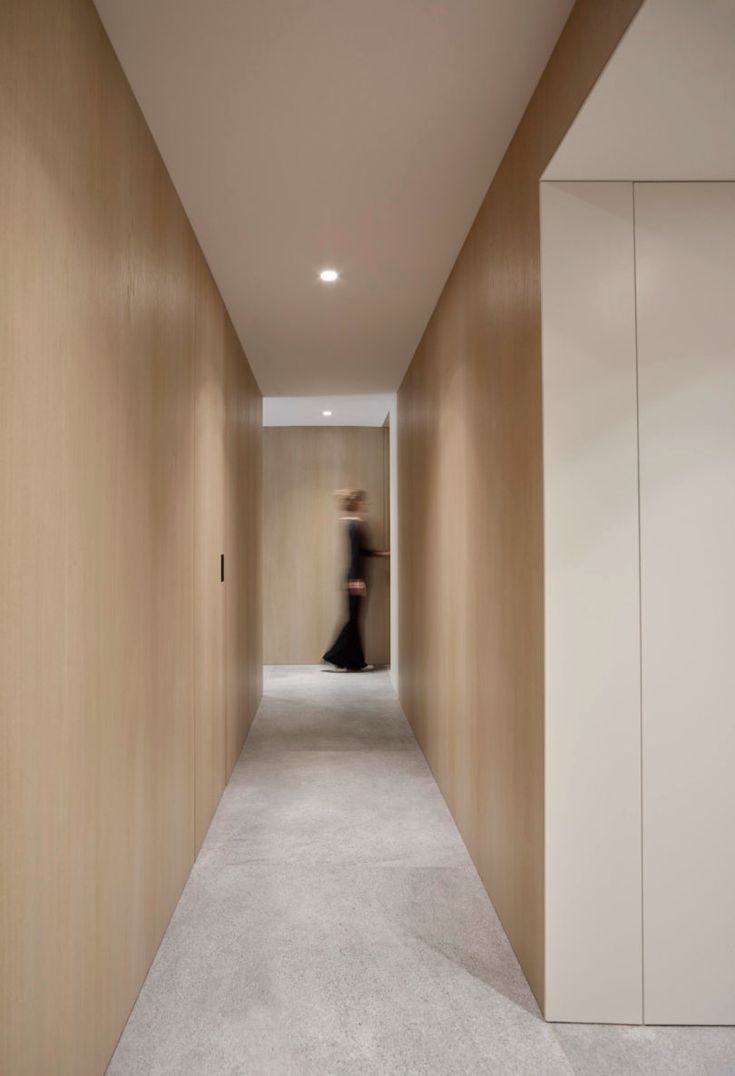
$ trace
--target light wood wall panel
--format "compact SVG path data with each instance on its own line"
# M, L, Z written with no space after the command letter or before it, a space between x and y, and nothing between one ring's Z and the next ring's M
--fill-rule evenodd
M349 487L365 488L369 498L368 523L371 542L375 548L387 549L387 430L383 428L351 427L273 427L264 429L264 610L264 656L267 664L318 664L346 617L346 600L342 584L346 555L334 490ZM369 591L364 627L365 659L377 665L389 661L389 563L383 559L374 559L367 566Z
M227 719L226 768L228 778L242 749L262 693L261 497L262 477L262 398L228 317L226 324L225 373L226 399L225 432L225 562Z
M544 691L542 453L539 180L552 155L638 7L641 0L581 0L576 5L470 231L402 385L398 400L401 588L399 674L401 700L538 1000L544 1002Z
M213 280L202 258L196 268L199 276L195 314L194 381L195 461L194 597L195 603L194 638L195 740L196 758L196 844L200 846L226 783L227 764L225 711L226 693L225 587L221 580L220 559L225 550L225 370L226 320Z
M5 0L0 12L0 588L0 1071L18 1076L84 1076L103 1073L196 854L196 785L208 790L199 836L223 778L224 762L205 779L195 768L219 753L196 735L195 620L201 601L195 568L205 468L196 391L206 370L225 361L202 352L218 347L218 323L226 318L182 208L90 0ZM258 690L257 631L251 628L240 656L252 706ZM257 498L257 405L247 411L250 476L242 498ZM247 618L257 620L257 567L244 566ZM229 360L246 370L245 358L231 339ZM213 546L217 520L208 520L201 532Z

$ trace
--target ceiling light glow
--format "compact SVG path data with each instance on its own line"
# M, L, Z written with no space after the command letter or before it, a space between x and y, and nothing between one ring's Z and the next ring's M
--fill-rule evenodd
M339 275L337 271L333 269L325 269L320 272L320 279L324 282L333 282L337 280Z
M333 414L331 410L323 410L321 414L325 417L329 417Z

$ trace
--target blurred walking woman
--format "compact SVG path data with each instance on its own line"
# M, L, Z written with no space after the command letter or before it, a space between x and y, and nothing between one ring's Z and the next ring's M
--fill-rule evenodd
M361 620L366 589L364 567L364 558L368 556L388 556L387 552L373 550L367 546L363 518L366 506L366 493L362 490L338 491L338 503L342 513L342 522L346 539L348 559L345 582L348 608L348 619L331 648L323 655L323 660L341 670L355 671L368 669L365 660L361 636Z

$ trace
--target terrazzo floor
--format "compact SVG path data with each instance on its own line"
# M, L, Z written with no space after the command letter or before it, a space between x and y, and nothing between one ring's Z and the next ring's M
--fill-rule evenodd
M735 1076L735 1028L631 1028L545 1024L446 806L401 712L387 672L337 675L309 666L267 668L263 703L175 913L109 1067L110 1076L456 1076Z

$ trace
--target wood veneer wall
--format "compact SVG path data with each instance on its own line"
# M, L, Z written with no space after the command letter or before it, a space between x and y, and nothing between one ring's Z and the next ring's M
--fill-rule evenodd
M264 429L264 493L263 516L264 544L268 552L264 565L264 657L267 664L317 664L333 639L336 630L345 619L345 597L340 578L345 558L334 490L353 486L367 490L370 538L375 546L384 550L388 544L388 430L384 428L352 427L273 427ZM366 660L379 665L389 662L389 563L377 558L367 564L369 592L364 629Z
M400 535L400 699L537 998L544 999L544 699L542 454L539 181L546 166L642 0L578 0L466 240L400 389L398 407Z
M226 774L229 778L246 738L262 693L261 504L262 472L262 400L253 375L244 357L233 328L228 320L225 359L226 406L225 435L226 452L225 529L226 661L227 683Z
M254 708L259 689L258 591L259 395L180 203L90 0L5 0L0 7L0 709L0 1071L17 1076L86 1076L103 1072L173 910ZM227 510L229 563L247 551L236 570L238 597L228 604L228 682L237 677L238 691L230 691L230 759L226 755L219 555L224 534L224 496ZM224 418L224 399L237 421Z

